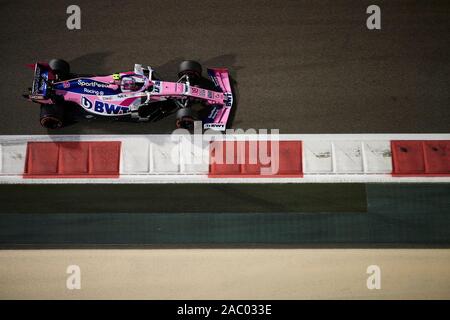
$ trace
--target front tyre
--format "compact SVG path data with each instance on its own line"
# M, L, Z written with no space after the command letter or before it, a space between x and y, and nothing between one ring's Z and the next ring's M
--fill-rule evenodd
M40 108L40 124L44 127L50 129L58 129L62 127L63 125L64 114L62 106L57 104L42 104Z
M193 81L200 79L202 74L202 67L200 63L196 61L191 60L187 60L180 63L178 71L178 75L180 78L185 75L188 75L190 79L195 80Z
M195 131L194 130L194 123L197 119L197 117L191 108L182 108L177 111L176 116L176 128L180 128L189 130L191 132Z

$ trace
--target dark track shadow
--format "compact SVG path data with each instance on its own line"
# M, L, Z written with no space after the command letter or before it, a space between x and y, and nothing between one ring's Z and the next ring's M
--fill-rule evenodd
M186 60L184 57L177 57L175 58L170 60L161 65L155 66L150 64L150 65L155 71L155 75L156 77L164 80L175 81L178 79L177 75L178 71L178 67L181 61Z
M239 98L238 84L236 80L231 76L230 77L230 82L233 98L234 98L232 107L228 120L226 128L230 130L233 126L234 121L236 113L238 109L238 96Z
M112 52L105 51L103 52L99 52L83 55L73 60L69 61L71 67L71 71L76 73L83 74L108 74L114 72L114 71L107 68L105 64L106 58L112 54Z
M226 54L224 55L219 56L203 61L199 61L206 67L221 67L228 68L230 75L235 79L239 78L238 77L238 71L244 68L245 67L236 65L236 55L234 54Z

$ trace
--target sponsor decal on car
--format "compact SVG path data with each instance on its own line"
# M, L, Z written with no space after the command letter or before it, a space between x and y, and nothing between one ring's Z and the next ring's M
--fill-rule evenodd
M35 70L35 75L33 83L33 93L37 93L39 90L39 86L41 71L39 66L37 64Z
M44 96L36 94L37 95L29 95L29 99L36 100L45 100L46 98Z
M148 95L144 92L135 92L133 93L123 93L115 95L110 95L98 97L103 101L114 101L119 100L136 97L145 97Z
M94 110L96 112L104 114L113 115L117 115L129 113L130 111L129 107L105 103L100 101L95 101Z
M225 130L226 128L225 124L221 123L207 123L205 124L204 125L204 129L210 129L221 130Z
M161 91L161 86L160 81L155 81L154 84L153 89L153 93L160 93Z
M90 100L83 96L81 99L81 106L86 109L92 109L93 104L92 103Z
M110 84L97 81L87 78L82 78L78 79L75 79L62 82L55 83L53 87L57 90L62 90L80 94L101 95L114 95L120 93L120 87L116 86Z
M104 83L88 79L78 79L77 84L82 87L86 86L87 87L107 88L109 88L109 84Z
M94 103L86 97L83 96L81 99L81 103L82 107L90 111L91 112L97 113L105 115L121 115L125 114L130 113L130 109L129 107L117 105L100 101L95 101Z
M214 107L211 111L209 115L208 114L208 119L214 119L216 116L218 112L218 108L216 107Z
M42 72L40 75L40 80L38 84L38 88L36 92L39 92L43 94L44 96L46 93L48 77L48 72Z
M231 107L233 102L233 97L231 93L224 93L225 101L225 106L227 107Z
M212 75L214 76L211 76L211 78L213 82L216 87L220 88L220 86L216 77L216 75Z
M99 95L103 95L104 93L105 92L93 89L83 88L83 92L87 94Z

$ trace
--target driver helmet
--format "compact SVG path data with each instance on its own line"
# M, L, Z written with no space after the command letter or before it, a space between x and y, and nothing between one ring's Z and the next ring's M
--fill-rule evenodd
M121 86L123 91L124 90L131 91L139 89L135 81L132 77L123 77L121 81Z

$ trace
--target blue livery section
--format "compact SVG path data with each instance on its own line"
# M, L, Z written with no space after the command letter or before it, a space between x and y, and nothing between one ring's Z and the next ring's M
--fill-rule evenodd
M54 89L58 90L62 90L74 93L89 95L115 95L121 93L120 87L114 88L113 85L106 83L97 81L87 78L81 78L72 80L61 82L54 85Z
M218 105L213 105L213 106L210 111L208 115L203 121L204 124L209 123L213 123L216 116L220 109L222 109L222 106Z

